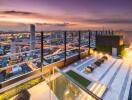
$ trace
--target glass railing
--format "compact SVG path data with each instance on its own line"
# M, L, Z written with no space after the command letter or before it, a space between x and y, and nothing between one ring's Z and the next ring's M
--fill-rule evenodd
M102 100L96 96L96 95L91 92L85 87L84 87L76 81L70 77L58 68L56 66L54 69L54 72L52 73L56 72L60 73L58 74L60 75L55 78L54 79L50 78L49 79L47 82L48 85L52 91L56 96L59 100Z

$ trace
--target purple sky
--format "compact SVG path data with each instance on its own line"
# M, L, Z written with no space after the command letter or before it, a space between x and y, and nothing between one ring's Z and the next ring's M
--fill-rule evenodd
M56 29L63 28L81 28L104 28L117 29L132 30L132 0L0 0L0 22L1 22L0 26L0 30L5 29L7 29L6 25L11 26L11 28L19 27L23 27L23 26L32 22L44 27L45 28L49 29L49 27L52 28L58 28Z

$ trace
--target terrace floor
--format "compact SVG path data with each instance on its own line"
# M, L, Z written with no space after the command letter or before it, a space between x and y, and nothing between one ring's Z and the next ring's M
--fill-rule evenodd
M132 65L131 61L125 60L120 59L111 57L99 67L98 67L91 73L89 73L85 71L85 67L86 67L94 62L95 62L98 57L92 57L94 56L87 58L79 61L69 66L68 67L65 71L66 73L68 70L72 70L89 80L90 80L94 83L93 84L97 82L98 83L104 84L107 88L107 90L102 97L103 99L104 100L127 100L128 98L130 88L132 77ZM87 87L88 88L90 89L92 85Z
M127 60L128 59L124 60L120 59L111 57L106 61L99 67L98 67L91 73L87 73L84 68L91 64L95 62L99 57L96 57L92 56L87 58L86 58L74 63L70 65L62 71L66 72L70 70L74 71L85 78L91 81L92 83L86 88L90 89L94 83L98 83L102 84L107 87L107 89L103 95L103 97L102 95L103 100L128 100L129 93L131 84L132 76L132 65L131 61ZM50 89L48 85L45 84L45 82L43 82L35 86L30 89L29 90L29 91L31 95L31 100L58 100L58 99L55 95ZM49 96L49 91L50 93L51 96ZM95 90L97 88L96 86ZM51 97L53 98L48 98ZM55 75L54 77L56 77ZM11 100L13 100L12 98Z
M52 91L49 87L45 82L43 82L29 89L28 92L29 92L31 96L30 95L30 100L59 100ZM9 100L14 100L14 99L16 96L12 98Z

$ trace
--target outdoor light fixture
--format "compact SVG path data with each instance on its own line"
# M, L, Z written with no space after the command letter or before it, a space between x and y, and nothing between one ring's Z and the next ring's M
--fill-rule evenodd
M101 51L99 54L99 57L102 57L103 55L103 53Z

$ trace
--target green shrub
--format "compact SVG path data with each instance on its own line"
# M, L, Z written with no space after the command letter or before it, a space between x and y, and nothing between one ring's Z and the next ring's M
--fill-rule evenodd
M75 80L85 87L86 87L92 82L88 80L81 76L75 72L71 70L67 72L67 76L68 75Z
M111 55L112 51L112 47L110 46L98 45L96 46L96 50L102 52L106 53L110 53Z

